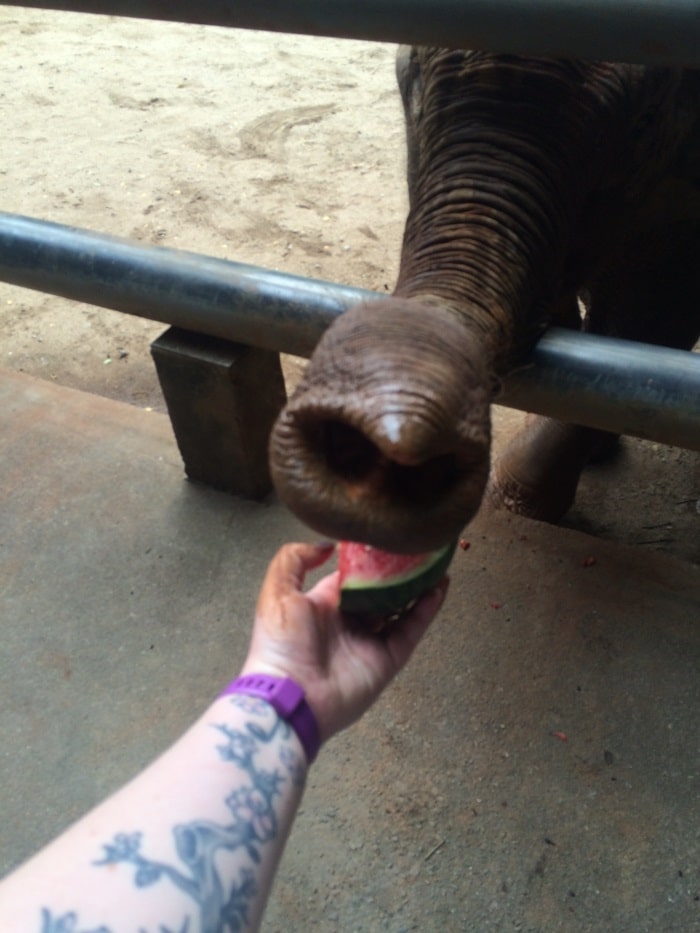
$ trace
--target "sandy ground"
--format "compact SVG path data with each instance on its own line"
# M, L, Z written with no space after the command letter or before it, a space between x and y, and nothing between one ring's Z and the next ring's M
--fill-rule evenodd
M0 10L0 56L3 63L0 108L4 139L0 179L2 209L133 238L146 243L177 247L304 275L377 289L391 286L395 273L406 202L400 106L394 84L394 47L370 44L4 8ZM6 319L0 344L1 363L65 384L143 405L163 409L148 344L163 326L1 285L0 302Z

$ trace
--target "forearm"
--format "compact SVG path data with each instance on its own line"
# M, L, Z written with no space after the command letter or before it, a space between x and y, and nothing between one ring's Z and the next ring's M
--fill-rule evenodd
M206 933L223 928L256 929L266 901L271 881L303 791L307 764L297 736L267 704L240 695L218 700L176 744L137 778L90 813L0 884L0 914L3 930L52 932L66 929L132 933L136 929Z

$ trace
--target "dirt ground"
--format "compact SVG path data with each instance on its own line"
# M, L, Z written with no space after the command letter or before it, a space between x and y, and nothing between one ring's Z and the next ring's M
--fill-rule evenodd
M406 200L400 105L394 87L392 46L7 8L0 8L0 113L4 138L0 181L2 209L133 238L141 242L185 249L299 274L376 289L390 288L395 275ZM3 286L0 292L5 321L0 347L2 363L68 385L162 410L163 406L149 353L149 342L164 326Z
M697 738L700 568L672 558L592 538L583 533L501 514L477 518L467 529L471 546L454 555L448 601L409 665L358 725L334 739L314 763L263 926L264 933L506 933L688 933L700 929L700 767ZM306 532L277 502L250 503L184 480L168 417L6 371L0 381L0 623L0 874L46 842L168 746L231 677L245 657L259 582L278 543ZM124 814L126 833L138 830L131 815ZM154 851L146 833L143 855Z

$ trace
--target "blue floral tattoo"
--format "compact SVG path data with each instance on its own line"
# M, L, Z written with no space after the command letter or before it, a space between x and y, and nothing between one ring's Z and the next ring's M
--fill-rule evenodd
M252 861L259 864L261 845L274 839L278 833L278 823L273 804L285 779L291 779L295 787L303 783L304 769L298 755L287 745L281 749L280 761L285 773L256 768L255 757L261 745L269 744L281 732L285 738L290 734L290 726L275 715L271 726L267 729L258 722L247 722L244 730L221 724L214 727L226 740L216 748L222 760L232 762L246 773L250 782L233 790L225 801L233 819L226 826L208 821L197 821L174 826L173 834L178 857L186 869L150 859L142 853L142 833L118 833L109 844L103 845L104 855L94 865L105 866L122 863L134 866L134 882L138 888L145 888L167 879L192 899L196 906L199 918L195 927L207 933L237 933L249 923L249 905L258 892L253 870L243 868L234 882L224 883L215 862L217 852L245 849ZM111 933L105 925L91 931L79 929L77 914L70 913L54 918L45 908L42 912L41 933ZM247 712L270 716L268 705L240 695L230 701ZM185 918L178 933L188 933L191 918ZM158 933L176 933L160 925Z
M53 918L47 910L43 908L42 913L42 918L41 933L110 933L109 928L101 926L91 931L86 930L80 931L78 925L78 919L76 914L72 912L66 914L59 918Z
M42 920L41 933L113 933L107 926L100 926L92 930L80 930L79 928L77 915L73 912L68 913L59 918L53 918L47 910L43 908L42 913ZM189 929L189 921L187 918L178 933L188 933ZM158 933L175 933L160 925ZM138 933L146 933L142 929Z

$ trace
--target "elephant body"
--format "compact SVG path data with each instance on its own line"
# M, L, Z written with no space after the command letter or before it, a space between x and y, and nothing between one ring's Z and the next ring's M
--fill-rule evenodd
M581 469L610 443L609 435L571 424L533 417L497 463L490 464L490 404L497 396L500 378L519 363L549 324L681 348L691 349L700 331L700 71L607 63L537 59L420 47L399 50L397 73L406 119L409 204L397 285L388 299L351 309L330 327L317 348L303 380L279 418L271 439L271 469L279 494L304 521L325 535L355 539L396 551L424 551L453 539L479 508L485 493L492 504L547 520L558 521L573 500Z

